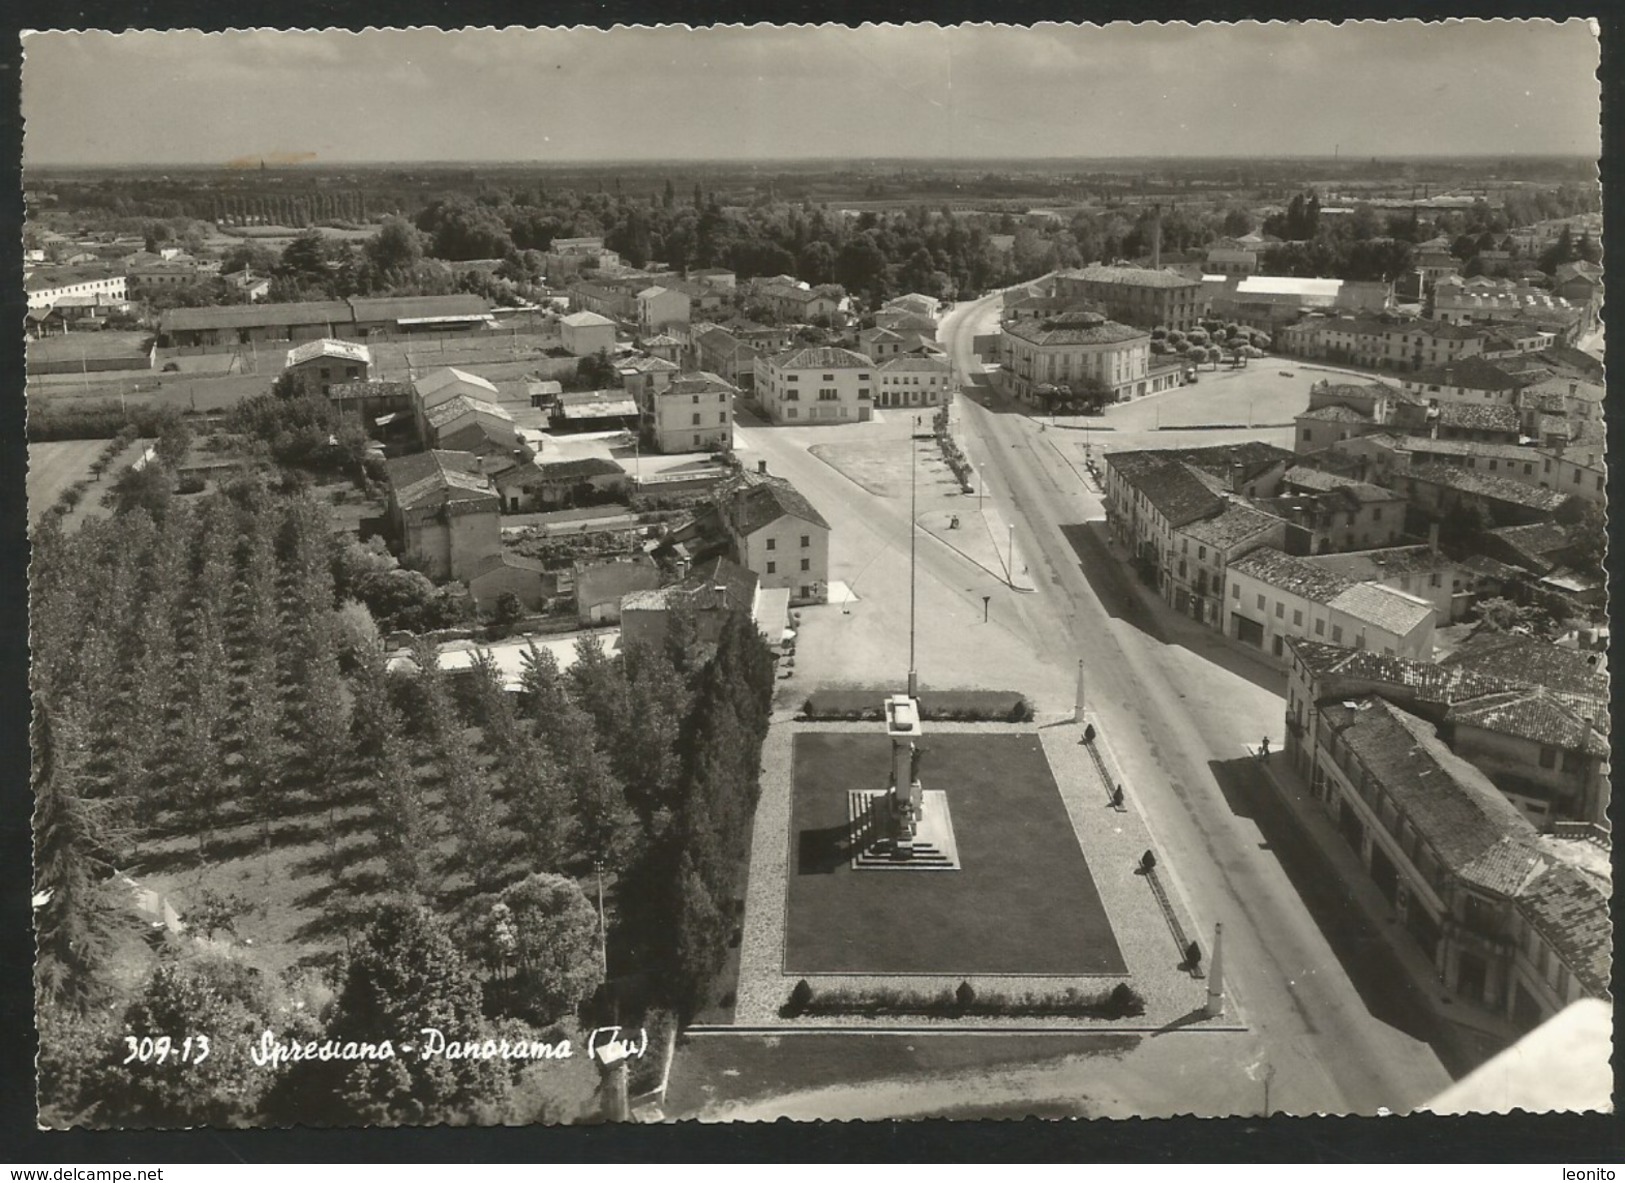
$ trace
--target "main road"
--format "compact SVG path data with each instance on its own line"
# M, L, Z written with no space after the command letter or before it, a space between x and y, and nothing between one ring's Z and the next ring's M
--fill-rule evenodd
M944 320L940 335L963 381L959 413L995 496L1011 517L1039 585L1039 594L1018 598L1029 634L1059 666L1083 660L1089 700L1129 777L1133 791L1206 932L1222 921L1226 964L1242 1010L1258 1036L1263 1071L1273 1071L1276 1105L1294 1113L1403 1112L1439 1092L1449 1081L1397 976L1389 974L1376 941L1295 836L1295 829L1259 783L1247 750L1267 734L1278 749L1284 725L1284 681L1216 637L1143 603L1120 561L1106 548L1101 501L1079 474L1075 431L1050 430L1003 404L973 357L971 337L995 323L998 295L955 308Z

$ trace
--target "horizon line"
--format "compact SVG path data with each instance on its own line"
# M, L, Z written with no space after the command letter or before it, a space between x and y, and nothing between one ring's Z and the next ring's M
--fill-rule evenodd
M845 156L833 155L769 157L616 157L537 160L518 158L387 158L265 163L266 171L314 170L339 167L408 165L458 167L499 165L528 167L635 166L708 164L743 165L839 163L863 164L928 163L932 164L1203 161L1252 161L1262 163L1281 161L1415 162L1420 161L1517 159L1594 159L1588 151L1538 152L1512 150L1495 152L1442 152L1422 154L1290 153L1263 155L1248 153L1227 154L996 156ZM227 161L28 161L25 150L22 169L91 169L95 168L208 169L232 172L258 172L259 165Z

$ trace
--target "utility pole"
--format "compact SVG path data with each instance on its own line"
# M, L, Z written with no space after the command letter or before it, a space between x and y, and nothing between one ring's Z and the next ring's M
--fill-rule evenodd
M1014 528L1013 523L1008 525L1008 548L1007 572L1012 588L1014 585L1013 560Z
M1085 677L1084 662L1081 657L1078 661L1074 719L1074 723L1083 724L1085 717Z
M918 525L917 520L917 467L919 446L911 432L910 436L911 456L910 560L909 662L908 681L908 693L910 698L916 698L918 694L916 656L916 556Z

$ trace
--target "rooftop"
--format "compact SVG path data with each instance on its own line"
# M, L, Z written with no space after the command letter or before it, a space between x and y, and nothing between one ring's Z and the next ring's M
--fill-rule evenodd
M1462 724L1601 758L1609 755L1608 739L1599 732L1591 716L1569 701L1558 698L1540 685L1491 694L1454 704L1444 717L1447 723Z
M1500 677L1524 685L1537 684L1562 693L1593 697L1606 704L1609 693L1609 677L1599 667L1597 656L1522 634L1480 632L1468 638L1455 651L1441 659L1440 666L1448 669Z
M609 318L595 312L585 310L566 315L560 318L560 323L575 328L606 326L614 326L615 322Z
M332 358L356 362L367 366L371 365L371 353L366 345L328 338L303 343L289 350L285 360L285 367L297 366L322 358Z
M1450 465L1429 463L1412 467L1405 475L1413 479L1544 512L1554 512L1569 500L1569 495L1556 490L1535 487L1497 476Z
M1003 324L1002 332L1037 345L1093 345L1116 344L1149 339L1148 331L1110 321L1089 313L1075 313L1054 318L1008 321Z
M1183 533L1199 543L1210 545L1223 551L1263 534L1280 525L1282 520L1237 501L1227 499L1222 510L1215 516L1190 522L1183 529Z
M1171 527L1182 527L1198 519L1214 515L1223 508L1223 499L1185 463L1169 455L1154 451L1132 452L1108 453L1106 464L1128 484L1142 494Z
M352 297L347 300L357 322L430 318L449 316L478 316L490 313L490 303L484 297L466 293L432 296L376 297L367 298Z
M1413 386L1439 385L1478 390L1515 390L1531 384L1532 379L1525 375L1516 374L1490 360L1468 356L1447 366L1426 368L1407 376L1404 381Z
M1590 877L1562 861L1548 863L1525 884L1516 901L1520 911L1545 936L1591 995L1608 996L1611 986L1611 953L1613 937L1608 896Z
M1287 591L1318 603L1329 604L1343 592L1355 585L1353 580L1315 564L1305 558L1289 555L1279 549L1265 546L1256 549L1229 564L1230 575L1245 575L1259 580L1268 586Z
M1430 724L1374 694L1353 701L1322 704L1323 717L1387 793L1452 873L1460 874L1508 837L1533 843L1534 828L1482 772L1448 750Z
M874 369L874 362L867 356L852 350L830 346L814 346L788 350L769 359L769 364L780 370L831 369Z
M494 511L498 500L489 478L481 471L479 456L466 452L431 450L385 460L386 474L396 501L403 509L413 509L452 502L489 500Z
M1328 606L1354 619L1399 637L1406 637L1415 629L1433 618L1435 610L1431 602L1376 582L1364 581L1350 586L1332 598Z
M261 303L193 308L174 308L163 313L160 321L161 331L165 333L295 325L327 325L331 331L331 326L352 324L353 315L349 304L339 301L308 301L288 303Z
M1302 420L1349 423L1354 424L1370 424L1374 422L1371 416L1339 403L1327 405L1300 413L1295 419Z
M794 517L828 530L829 523L794 486L784 479L775 477L760 478L759 474L742 474L746 479L736 478L722 493L728 517L739 534L747 536L785 516Z
M1079 280L1087 282L1117 284L1129 286L1176 289L1200 287L1200 281L1169 271L1148 268L1094 264L1080 269L1061 271L1058 278Z
M1438 409L1438 422L1440 426L1463 430L1491 431L1504 434L1516 434L1520 427L1520 417L1516 408L1506 404L1494 403L1489 404L1445 402Z

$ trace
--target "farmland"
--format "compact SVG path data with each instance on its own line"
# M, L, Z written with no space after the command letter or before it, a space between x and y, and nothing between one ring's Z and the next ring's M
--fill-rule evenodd
M80 480L90 479L91 483L79 503L66 518L64 525L71 529L90 517L101 516L108 512L100 503L100 496L115 474L140 454L141 442L132 444L108 469L102 481L98 483L92 476L91 467L111 441L107 439L89 439L29 444L26 492L30 524L35 523L58 502L64 492Z

